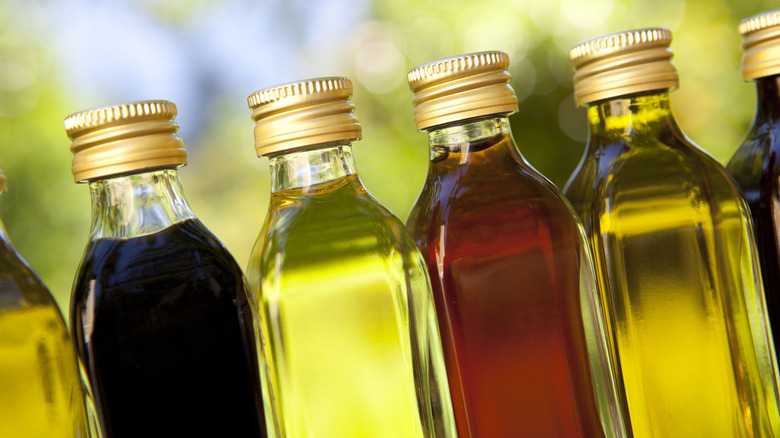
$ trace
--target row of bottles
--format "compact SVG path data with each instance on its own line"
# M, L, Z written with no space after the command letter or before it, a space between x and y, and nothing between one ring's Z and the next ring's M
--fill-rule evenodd
M513 138L507 117L518 109L504 52L481 52L429 62L409 71L416 128L428 134L430 171L405 225L367 192L358 175L351 145L363 136L351 102L352 82L339 77L306 80L266 88L250 95L256 153L269 159L272 180L270 205L244 277L236 262L189 208L176 172L187 161L172 102L150 101L104 107L69 115L64 124L72 143L74 180L89 184L93 210L89 238L74 284L70 310L72 343L50 294L11 247L0 227L0 355L0 435L19 436L453 437L559 436L564 437L726 436L751 437L780 436L778 370L769 318L780 318L778 246L780 115L780 12L747 19L739 28L745 39L744 79L757 81L760 105L753 129L726 169L683 135L671 110L670 91L679 85L667 28L654 28L611 34L581 43L571 50L576 104L587 106L590 135L583 159L561 192L524 160Z

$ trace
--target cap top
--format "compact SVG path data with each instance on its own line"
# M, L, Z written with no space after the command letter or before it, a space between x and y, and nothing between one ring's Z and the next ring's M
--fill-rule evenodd
M306 148L319 144L341 141L353 141L361 138L361 127L354 113L354 105L350 100L353 90L352 81L345 77L325 77L292 82L265 88L251 94L247 99L248 107L253 110L252 119L256 123L254 133L256 153L260 156L269 155L290 150Z
M509 63L509 57L506 53L498 51L485 51L449 57L423 64L410 70L407 77L410 88L414 94L414 121L417 129L421 130L462 120L494 114L508 114L518 110L516 94L509 84L511 76L507 70Z

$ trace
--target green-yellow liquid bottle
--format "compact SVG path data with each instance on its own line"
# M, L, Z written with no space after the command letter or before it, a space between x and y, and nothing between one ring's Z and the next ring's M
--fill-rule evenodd
M587 103L591 134L585 156L564 190L580 215L594 249L594 258L604 284L604 306L608 315L618 371L622 379L633 436L738 437L766 437L780 434L775 364L749 215L739 190L720 163L690 142L680 130L672 113L668 89L677 85L677 75L671 63L671 33L665 29L649 29L604 37L578 45L571 52L576 70L575 91L579 103Z
M56 438L87 437L81 387L74 350L65 324L53 298L42 282L13 249L0 223L0 437ZM4 191L5 181L0 172L0 192Z
M348 80L335 78L286 85L252 94L250 101L256 123L256 145L259 155L269 155L272 172L272 195L266 220L251 256L247 272L255 314L259 316L258 338L263 337L265 392L271 402L267 414L270 436L290 437L323 436L354 437L413 437L456 436L430 286L422 256L401 222L367 192L356 173L349 142L360 137L360 129L348 100L352 86ZM265 111L283 113L311 112L295 121L265 117ZM264 137L265 131L289 132L283 142L277 137ZM331 120L320 115L342 113Z

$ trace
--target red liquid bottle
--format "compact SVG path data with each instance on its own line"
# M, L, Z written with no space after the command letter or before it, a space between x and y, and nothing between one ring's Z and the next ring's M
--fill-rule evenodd
M409 72L409 82L414 94L416 128L428 132L431 153L427 180L406 224L426 257L432 283L454 408L460 436L498 437L515 436L578 437L624 436L622 419L616 398L590 254L579 222L561 192L523 159L512 137L507 116L517 110L517 101L509 82L507 54L499 52L484 52L449 58L420 66Z

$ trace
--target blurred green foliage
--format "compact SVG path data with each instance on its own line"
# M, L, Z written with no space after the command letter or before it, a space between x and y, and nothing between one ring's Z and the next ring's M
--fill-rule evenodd
M498 49L510 53L512 84L520 100L520 112L510 118L516 139L526 159L560 187L581 158L587 134L584 110L573 106L568 50L580 40L632 28L663 25L674 31L674 61L681 75L681 88L673 94L673 102L682 127L694 140L724 163L740 143L752 118L755 104L752 85L743 83L740 76L741 40L735 29L740 19L775 8L770 0L743 2L739 0L500 0L438 2L427 0L373 0L355 26L345 30L344 44L328 47L333 57L345 61L341 71L354 79L356 112L363 125L364 139L354 146L358 169L369 190L399 216L405 218L425 178L428 154L425 135L414 131L410 94L404 76L410 67L439 58L472 51ZM66 314L70 287L87 238L90 212L88 187L72 183L69 144L61 125L66 114L86 108L77 107L65 54L52 52L57 34L32 25L19 1L0 2L0 166L8 177L9 191L0 201L0 212L15 246L46 281ZM270 187L267 162L254 156L251 121L243 100L253 89L245 89L242 94L219 95L207 102L205 122L183 137L189 152L189 164L180 171L186 194L196 214L227 246L244 266L265 215ZM174 30L189 24L195 15L218 13L224 2L203 0L159 2L127 0L123 4L153 18L159 24ZM299 62L307 67L287 80L301 80L303 72L317 71L311 46L298 52ZM285 10L292 15L284 23L296 23L295 13L307 7L295 2ZM108 91L100 105L117 103ZM44 11L53 4L42 0L34 6ZM143 94L137 99L162 97Z

